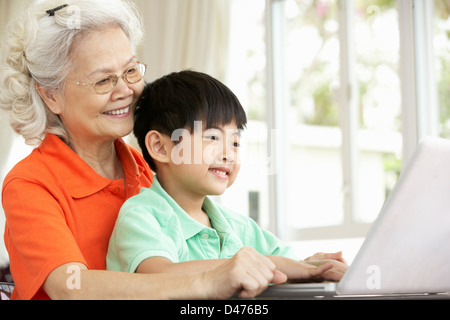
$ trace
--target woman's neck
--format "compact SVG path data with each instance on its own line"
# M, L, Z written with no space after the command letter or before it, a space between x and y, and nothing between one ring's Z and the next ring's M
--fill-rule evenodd
M119 158L116 152L114 141L107 141L100 143L81 143L72 139L69 145L79 157L85 161L96 173L105 178L112 180L124 179L124 172Z

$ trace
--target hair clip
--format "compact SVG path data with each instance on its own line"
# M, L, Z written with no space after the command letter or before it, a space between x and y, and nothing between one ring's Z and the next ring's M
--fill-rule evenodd
M54 16L56 11L58 11L64 8L70 6L67 4L63 4L65 5L62 5L50 10L47 10L46 13L50 15L48 16Z

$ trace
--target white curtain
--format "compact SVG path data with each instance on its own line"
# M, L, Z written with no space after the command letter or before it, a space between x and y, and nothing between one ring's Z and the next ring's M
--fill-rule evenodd
M187 69L191 69L207 73L223 81L225 80L228 57L228 44L231 0L134 0L142 14L145 27L145 38L144 43L138 54L141 61L149 65L149 71L146 77L146 81L152 81L166 74ZM24 143L15 136L10 128L8 117L5 113L0 112L0 185L11 166L23 157L23 148L16 145ZM30 0L0 0L0 42L3 38L5 27L11 18L17 15ZM3 210L0 206L0 266L8 261L3 239L4 221ZM131 135L126 141L136 146L136 141Z
M140 58L149 65L149 75L147 79L152 80L171 72L189 69L208 73L220 80L224 80L227 61L230 12L230 0L135 0L143 15L146 35Z
M134 0L138 7L144 19L145 39L139 54L141 61L148 64L149 68L146 80L150 82L168 73L190 69L207 73L225 82L228 59L230 14L231 8L231 0ZM131 135L125 140L133 146L138 147L135 137Z

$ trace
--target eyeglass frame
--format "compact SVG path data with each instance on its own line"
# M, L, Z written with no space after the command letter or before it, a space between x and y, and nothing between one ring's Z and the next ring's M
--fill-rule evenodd
M119 78L123 79L125 83L131 84L135 84L142 80L145 76L146 73L148 69L148 65L145 64L139 61L135 61L137 62L131 67L126 70L122 75L118 76L116 75L118 74L109 74L99 78L98 81L93 82L87 82L68 80L64 80L67 82L73 83L77 85L85 87L88 86L92 87L96 93L100 95L104 95L109 93L114 90L114 89L117 85ZM114 79L115 83L109 91L103 93L99 93L96 89L95 86L100 82L106 78L113 79ZM128 79L127 75L129 70L137 66L140 70L139 66L143 66L144 69L142 73L141 71L142 78L138 80L135 82L130 82Z

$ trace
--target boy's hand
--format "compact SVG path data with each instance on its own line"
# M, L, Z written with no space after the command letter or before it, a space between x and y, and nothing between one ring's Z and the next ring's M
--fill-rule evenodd
M340 262L346 265L348 265L344 258L342 252L339 252L335 253L317 253L312 256L305 259L304 261L307 262L311 261L330 260L335 260Z
M327 273L329 273L333 267L334 266L330 263L325 263L319 266L314 266L310 264L302 262L300 262L303 266L302 265L303 270L300 276L297 280L303 280L319 282L330 280L328 276L327 277Z
M341 280L348 268L348 263L342 258L342 251L337 253L318 253L304 260L307 263L316 266L321 266L326 264L330 264L333 266L328 271L323 274L324 280L331 281L337 281Z

